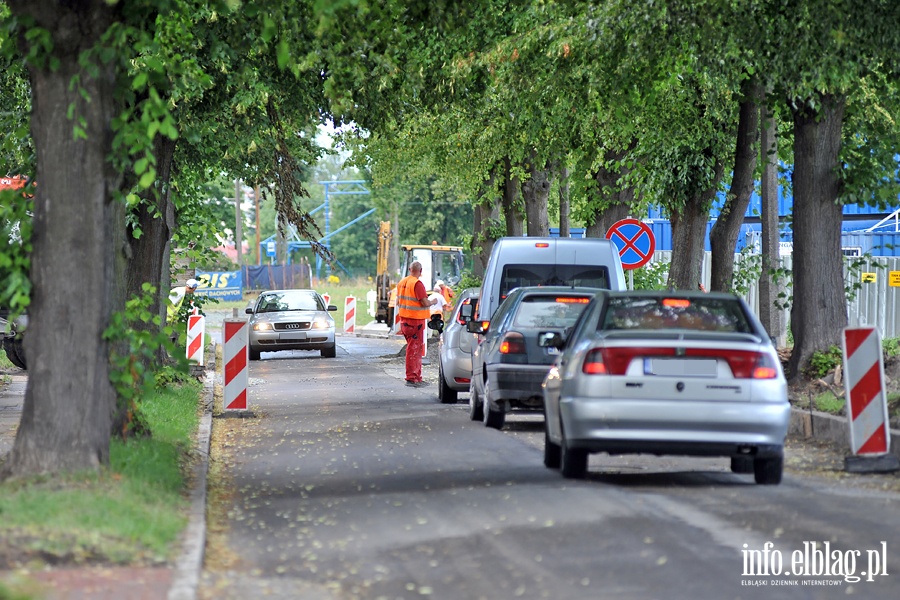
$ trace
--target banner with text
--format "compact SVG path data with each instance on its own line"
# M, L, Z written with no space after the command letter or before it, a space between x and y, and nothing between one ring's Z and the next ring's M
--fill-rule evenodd
M242 275L241 271L218 272L209 272L196 270L195 277L199 281L199 286L195 293L198 295L206 296L224 301L238 301L242 300Z

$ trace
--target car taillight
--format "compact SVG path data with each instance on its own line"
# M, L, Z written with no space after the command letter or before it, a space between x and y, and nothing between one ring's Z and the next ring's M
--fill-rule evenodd
M521 333L511 332L505 335L500 344L499 350L500 354L522 354L526 353L525 340Z
M594 375L604 375L609 374L603 359L603 351L600 349L593 349L587 353L582 368L583 373Z
M461 313L461 309L457 314L456 320L458 324L465 326L466 322L462 317ZM466 298L468 299L463 300L461 306L471 305L471 298Z
M776 367L773 363L771 356L767 354L760 354L755 367L754 367L751 378L756 379L773 379L777 377L778 372Z

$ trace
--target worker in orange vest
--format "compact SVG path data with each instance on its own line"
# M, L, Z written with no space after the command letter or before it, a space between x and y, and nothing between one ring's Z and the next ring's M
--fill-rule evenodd
M442 281L438 280L436 283L436 288L440 287L441 294L442 294L448 306L452 306L452 300L455 295L453 291L447 284Z
M435 303L437 299L429 299L425 286L419 279L422 273L422 264L415 260L409 267L409 275L400 281L397 286L397 307L400 320L400 329L407 343L405 364L406 370L406 385L412 387L424 387L428 385L421 379L422 359L426 329L426 322L430 315L430 307Z

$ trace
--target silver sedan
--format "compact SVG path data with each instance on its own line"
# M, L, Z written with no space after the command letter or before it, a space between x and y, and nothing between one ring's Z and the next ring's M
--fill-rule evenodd
M466 331L466 321L461 313L467 306L469 315L473 314L479 297L480 288L468 288L459 293L457 304L446 324L438 342L439 354L438 399L443 403L451 404L457 402L459 391L468 392L472 374L472 353L475 335Z
M782 477L784 440L787 433L790 411L786 382L776 350L763 327L744 301L729 293L671 292L601 292L594 298L565 341L556 332L546 332L539 343L563 350L543 383L546 424L544 465L561 469L565 478L580 478L586 475L589 453L724 456L732 458L732 471L743 473L750 464L758 484L779 484Z
M290 290L273 290L262 292L253 307L247 307L246 313L252 315L249 320L249 360L259 360L262 352L275 352L285 350L320 350L321 356L332 358L336 356L335 332L334 320L329 313L337 310L336 305L326 305L324 299L316 291L309 289L294 289Z

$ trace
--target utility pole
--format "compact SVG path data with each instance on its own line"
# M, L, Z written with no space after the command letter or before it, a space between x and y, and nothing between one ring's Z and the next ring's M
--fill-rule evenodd
M235 180L235 216L236 214L235 236L236 261L239 269L243 266L242 258L242 243L243 237L242 226L243 216L241 208L241 199L242 195L241 190L241 181L239 178Z
M260 222L259 216L260 206L259 202L260 194L260 186L257 184L254 195L255 199L256 230L256 245L258 261L257 260L257 265L261 265L261 252L262 254L261 245Z

